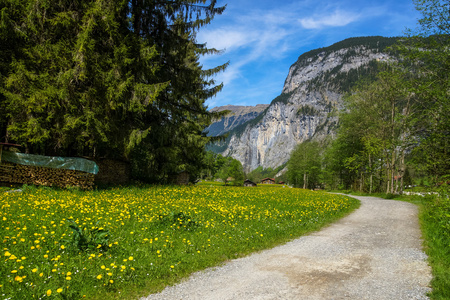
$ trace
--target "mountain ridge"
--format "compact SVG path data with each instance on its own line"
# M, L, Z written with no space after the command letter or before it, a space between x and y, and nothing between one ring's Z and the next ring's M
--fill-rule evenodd
M263 112L226 132L229 134L226 140L212 145L209 149L226 156L231 156L241 161L246 172L253 170L260 166L264 168L275 168L287 162L291 152L297 144L313 139L321 140L330 135L333 136L338 123L338 117L334 112L342 107L342 99L344 94L349 91L354 84L363 78L374 78L378 71L378 63L390 61L392 56L385 48L395 43L398 38L375 37L366 37L350 38L326 47L312 50L302 54L290 68L280 95L275 98Z

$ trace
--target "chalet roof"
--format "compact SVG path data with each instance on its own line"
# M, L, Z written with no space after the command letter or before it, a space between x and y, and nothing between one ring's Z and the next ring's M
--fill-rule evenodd
M265 178L260 181L263 181L268 180L275 181L275 179L273 178Z

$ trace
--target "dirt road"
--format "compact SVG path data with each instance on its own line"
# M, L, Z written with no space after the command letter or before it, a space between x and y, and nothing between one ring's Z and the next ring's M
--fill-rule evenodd
M153 294L144 299L206 299L211 300L240 299L305 299L309 300L320 299L368 299L372 300L379 299L428 299L426 295L431 277L431 271L426 261L427 257L421 250L421 235L418 223L417 207L408 203L371 197L354 197L361 201L361 207L349 216L318 232L300 238L278 247L228 262L223 266L196 273L184 282L176 286L167 288L159 294Z

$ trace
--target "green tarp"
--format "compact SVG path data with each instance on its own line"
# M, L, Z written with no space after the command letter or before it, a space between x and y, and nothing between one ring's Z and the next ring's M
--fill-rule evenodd
M7 151L3 151L2 154L1 161L5 161L18 164L25 165L51 168L62 169L75 170L94 174L98 174L98 165L93 161L86 159L81 158L63 157L54 157L38 155L19 153Z

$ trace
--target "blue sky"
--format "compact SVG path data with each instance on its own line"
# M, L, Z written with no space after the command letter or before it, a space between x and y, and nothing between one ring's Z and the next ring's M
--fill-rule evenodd
M218 0L218 6L227 4L227 8L223 14L215 17L212 23L201 29L197 36L197 41L201 43L206 42L208 47L224 50L222 54L202 57L201 61L204 69L213 67L231 61L226 71L216 76L217 81L225 84L223 91L206 102L209 108L230 104L237 105L246 105L267 104L280 94L290 67L302 53L318 48L329 46L337 42L351 37L380 35L388 37L404 35L406 28L414 29L420 16L414 7L412 0L300 0Z

